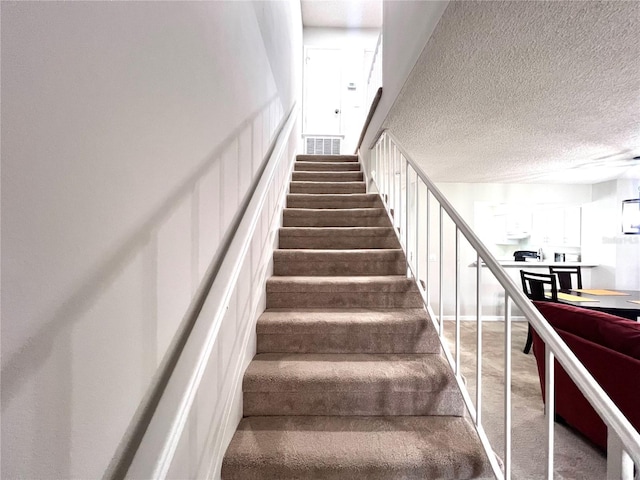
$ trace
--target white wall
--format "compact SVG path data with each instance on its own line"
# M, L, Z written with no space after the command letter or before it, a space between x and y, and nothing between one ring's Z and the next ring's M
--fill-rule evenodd
M366 103L366 77L371 64L372 54L375 48L379 33L379 29L355 29L333 28L305 27L303 31L303 42L305 47L317 48L336 49L341 51L342 84L341 113L342 124L341 133L345 136L342 148L342 153L353 153L362 129L369 107ZM356 90L348 90L347 86L351 82L356 84Z
M434 30L449 2L445 1L409 0L383 1L383 60L382 75L383 93L364 140L362 154L368 159L368 148L373 141L397 97L401 89Z
M298 95L301 37L299 3L286 2L2 2L2 452L2 478L98 478L104 473L147 392L210 261L214 258L283 118Z
M636 290L640 290L640 235L625 235L621 233L621 215L622 201L631 198L637 198L640 179L620 179L593 185L592 202L586 206L587 212L585 227L588 232L585 236L583 250L588 258L601 264L593 273L592 282L605 288L612 288Z
M215 280L211 288L211 293L204 304L185 350L185 371L195 371L199 366L193 345L204 345L210 325L219 325L219 329L203 368L205 373L194 392L194 401L185 415L186 424L181 432L175 453L170 460L168 479L219 479L224 454L242 417L242 383L244 372L256 353L256 321L266 307L266 282L273 272L273 251L277 246L279 228L282 224L282 209L285 204L299 136L298 124L292 120L290 129L287 122L265 172L256 190L257 196L252 199L247 209L247 216L238 228L239 238L250 228L253 216L257 214L257 219L245 254L232 255L242 251L242 242L234 240L220 270L239 261L238 281L230 284L231 290L228 298L222 293L228 279ZM158 460L158 438L165 440L162 435L156 435L152 430L153 425L166 425L168 418L158 411L128 473L127 478L138 479L152 477L147 453ZM176 412L183 398L169 393L162 397ZM263 184L267 185L262 209L259 205ZM175 370L183 370L179 364Z

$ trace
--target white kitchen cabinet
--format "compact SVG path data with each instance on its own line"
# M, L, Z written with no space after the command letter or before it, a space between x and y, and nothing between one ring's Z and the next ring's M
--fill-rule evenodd
M542 207L537 209L533 213L531 243L538 245L543 245L567 247L579 247L581 243L581 207Z
M526 239L530 236L532 221L531 213L528 209L518 205L508 207L503 205L494 208L492 220L493 223L492 228L494 243L506 245L511 244L516 244L522 240Z
M564 241L563 245L570 246L581 246L581 208L579 207L564 208Z

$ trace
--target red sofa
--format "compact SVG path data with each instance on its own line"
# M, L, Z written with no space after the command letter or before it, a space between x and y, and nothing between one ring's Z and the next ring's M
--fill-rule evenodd
M597 311L550 302L533 302L538 309L637 430L640 430L640 323ZM556 361L555 374L556 413L569 425L583 434L599 447L606 451L607 437L607 427L564 370ZM545 344L532 328L534 350L541 386L543 401L545 400Z

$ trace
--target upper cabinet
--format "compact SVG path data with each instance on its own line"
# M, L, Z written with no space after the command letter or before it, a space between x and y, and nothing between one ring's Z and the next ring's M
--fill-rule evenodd
M532 212L532 228L531 243L536 244L553 246L578 247L581 245L581 207L562 207L541 205Z
M546 246L553 247L581 247L581 206L567 206L555 204L501 204L477 203L475 213L476 229L486 242L496 245L512 245L526 249L538 249Z
M530 237L532 226L532 217L530 209L523 205L508 205L502 204L493 207L492 225L493 239L496 244L516 244Z

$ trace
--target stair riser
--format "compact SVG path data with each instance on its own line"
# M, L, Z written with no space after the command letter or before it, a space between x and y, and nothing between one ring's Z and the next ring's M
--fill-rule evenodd
M288 250L278 249L274 251L274 262L362 262L384 262L389 263L398 262L402 263L406 261L402 249L366 250L319 251L309 251L304 249L294 250Z
M355 155L310 155L302 154L296 156L296 161L317 162L358 162L358 157Z
M281 234L279 238L279 248L284 249L378 249L399 248L399 243L395 235L392 233L387 236L375 236L377 237L365 236L289 236Z
M321 197L312 197L300 198L294 195L289 195L287 198L287 208L335 209L356 208L383 208L383 205L379 198L380 197L374 198L349 198L345 194L345 198L326 199Z
M388 217L380 215L374 216L369 216L349 215L338 211L339 215L323 215L324 212L301 215L296 212L289 212L285 211L283 217L283 226L286 227L385 227L390 225Z
M382 334L378 333L368 334L364 327L361 331L348 334L335 335L330 333L296 334L257 334L257 353L360 353L381 354L420 353L429 354L440 353L440 345L437 339L430 330L425 329L424 334Z
M314 172L325 171L331 172L346 171L360 171L360 164L352 162L331 163L329 162L301 162L299 161L294 164L294 171L310 171Z
M348 182L363 181L363 172L298 172L294 171L292 174L292 180L297 181L331 182Z
M416 292L387 292L383 293L373 292L340 292L336 293L326 292L267 292L267 308L362 308L366 307L373 308L421 308L423 304L420 294Z
M291 182L290 187L290 193L313 194L361 194L366 193L366 189L365 182Z
M294 415L342 415L365 416L394 415L442 415L461 416L465 413L460 392L453 391L435 392L421 391L397 392L320 391L316 392L245 392L243 396L243 407L245 416Z
M322 261L318 262L282 260L283 261L274 261L274 275L281 276L362 276L389 275L400 275L405 274L407 270L406 263L402 261L387 262L365 261Z

